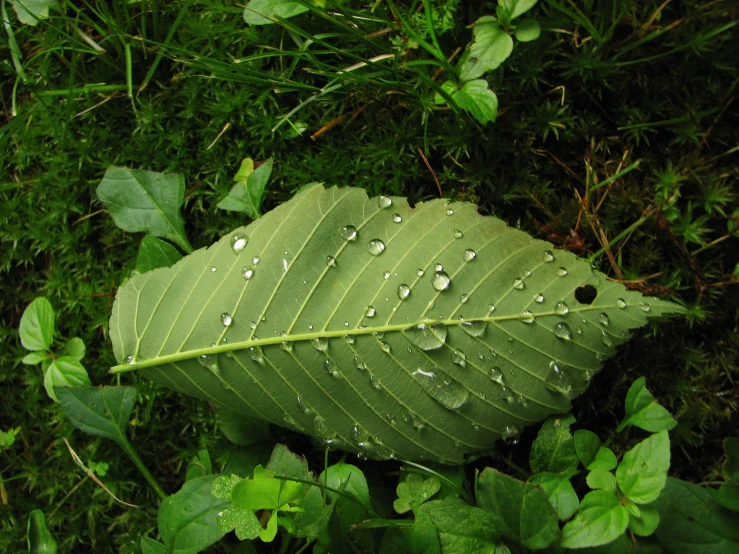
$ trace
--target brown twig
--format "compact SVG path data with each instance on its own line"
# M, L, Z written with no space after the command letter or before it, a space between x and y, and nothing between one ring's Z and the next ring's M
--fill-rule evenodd
M440 198L442 198L443 194L441 185L436 175L427 158L420 147L416 149L430 172L437 186Z

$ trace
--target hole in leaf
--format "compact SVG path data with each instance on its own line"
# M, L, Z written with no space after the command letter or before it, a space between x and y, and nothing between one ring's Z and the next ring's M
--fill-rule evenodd
M575 291L575 297L578 302L582 304L592 304L596 297L598 293L595 287L591 285L585 285L587 286L578 287Z

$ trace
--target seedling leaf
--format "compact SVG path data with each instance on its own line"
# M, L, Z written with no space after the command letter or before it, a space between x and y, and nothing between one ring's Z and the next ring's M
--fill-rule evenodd
M51 361L44 375L44 385L48 394L53 400L58 402L58 397L55 387L82 387L91 384L89 377L86 370L79 361L69 356L62 356Z
M418 513L412 527L390 527L383 536L379 552L381 554L396 554L400 553L417 554L441 554L441 546L438 532L428 515L424 513Z
M460 80L464 82L473 80L498 67L510 56L513 48L513 39L501 27L499 22L493 16L483 16L476 21L473 28L474 40L463 56L460 67Z
M675 427L677 423L665 408L658 404L652 395L646 388L645 377L639 377L631 386L627 394L625 402L625 407L626 415L623 421L617 426L617 433L630 424L650 432L668 431Z
M84 357L86 352L86 348L84 343L81 339L77 337L73 337L67 341L66 345L64 350L66 355L80 362Z
M498 4L507 11L511 19L514 19L525 13L535 6L538 0L499 0Z
M252 172L245 171L243 162L241 168L235 179L237 181L229 193L217 206L221 209L235 211L245 213L253 220L261 217L261 204L266 184L271 174L273 163L272 159L269 159ZM243 177L246 173L247 177Z
M568 470L577 467L578 459L572 435L569 430L570 425L575 422L575 418L570 414L563 416L554 416L545 421L532 445L530 456L530 464L531 470L538 473L544 471L556 473Z
M547 496L560 521L565 521L571 518L577 511L579 507L579 499L570 481L573 476L577 474L577 470L571 469L560 473L544 472L534 474L528 481L542 488L542 489Z
M568 548L582 548L607 544L615 540L626 531L629 520L629 515L625 507L621 505L618 498L612 493L599 490L587 493L580 504L580 510L573 520L567 523L563 528L560 546Z
M36 26L40 20L45 19L49 17L49 9L56 4L55 0L10 0L20 22L32 26Z
M49 530L43 510L38 509L30 511L27 527L27 536L28 550L29 554L56 554L58 547L57 542Z
M661 431L640 442L624 455L616 471L616 479L621 490L630 500L639 504L644 504L652 502L657 499L665 484L670 463L670 444L667 431Z
M471 552L488 553L493 553L500 536L495 527L494 517L485 510L465 504L462 500L451 498L441 500L434 500L421 505L421 516L428 515L437 531L442 553L447 554L466 554Z
M19 330L21 342L27 350L36 351L44 351L49 349L52 343L54 332L54 311L49 301L44 297L37 297L28 306L22 315Z
M529 42L539 38L541 31L538 21L531 19L525 19L516 24L516 26L514 34L517 40L521 42Z

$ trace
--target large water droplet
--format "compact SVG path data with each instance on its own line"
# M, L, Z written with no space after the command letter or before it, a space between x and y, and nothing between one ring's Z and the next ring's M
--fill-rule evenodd
M328 373L334 377L338 377L339 375L337 364L330 358L326 358L324 361L324 368Z
M557 362L551 361L549 365L549 369L545 383L546 388L553 392L557 392L566 395L568 395L572 389L572 382L568 374L555 363Z
M212 355L204 354L199 356L198 360L201 365L217 373L219 369L217 361L217 355Z
M419 277L423 277L425 274L424 270L419 268L416 272Z
M302 400L300 396L298 396L297 399L297 403L298 409L299 409L306 415L311 415L314 411Z
M569 312L569 308L567 304L563 301L559 301L555 306L555 313L559 315L567 315Z
M456 229L453 231L453 235L455 239L461 239L463 236L463 232L460 230Z
M469 397L469 393L468 389L452 378L442 372L436 368L430 372L422 371L419 367L412 375L431 397L447 409L456 410L463 406Z
M378 239L374 239L369 241L367 245L367 250L371 255L376 256L380 255L385 249L385 244L382 240Z
M341 228L340 233L343 239L347 241L355 241L358 236L358 232L355 226L351 225L347 225Z
M356 368L361 371L366 370L366 366L364 362L357 356L354 356L353 361Z
M466 365L466 356L464 352L455 348L452 352L452 359L454 363L463 367Z
M248 242L249 238L247 235L240 233L235 233L231 238L230 245L235 254L239 254L246 246Z
M625 300L623 298L619 298L616 300L616 304L618 308L622 309L626 308L627 304Z
M335 430L320 416L316 416L314 419L314 424L313 426L314 434L318 437L329 441L335 438L337 434Z
M253 257L252 260L252 264L255 265L259 263L260 262L260 258L258 257Z
M397 293L398 299L402 300L406 299L411 293L411 288L406 284L401 284L398 288Z
M522 290L526 287L524 281L520 278L516 278L513 283L512 287L516 290Z
M553 331L556 336L562 339L567 340L571 340L571 331L568 325L564 322L560 322L554 325Z
M381 350L386 353L388 354L391 352L391 348L390 344L384 341L379 341L379 345Z
M548 263L554 261L555 258L553 254L550 250L546 250L543 254L543 261Z
M408 340L421 350L425 351L437 349L443 346L447 336L447 330L446 326L439 324L428 326L424 324L404 330L404 334Z
M568 275L568 271L567 269L563 267L559 267L556 271L557 276L562 277Z
M638 306L641 311L646 312L644 313L650 312L651 308L648 303L640 303Z
M220 317L221 323L225 326L230 326L233 320L232 316L229 313L225 312L223 313L222 313Z
M368 432L362 427L358 424L355 424L352 429L352 437L357 446L361 448L365 448L368 444L370 437Z
M393 203L392 199L390 197L384 196L380 195L377 200L378 206L381 209L389 208Z
M520 430L514 425L507 425L500 437L508 444L514 445L518 443L520 435Z
M453 209L449 208L446 209L446 214L450 216L455 214L454 213Z
M331 267L335 267L338 265L334 256L327 256L327 265Z
M470 262L476 258L476 253L474 250L470 249L466 249L463 254L463 260L466 262Z
M394 215L393 213L392 219L394 223L400 223L402 222L402 218L399 213L395 213Z
M534 323L535 319L535 318L532 312L528 310L526 310L521 313L520 321L529 324Z
M327 351L329 347L329 343L327 339L325 338L316 338L312 340L312 343L315 349L319 351L325 352Z
M449 275L443 271L437 271L432 278L432 285L435 290L440 291L446 290L449 286L451 282Z
M376 313L376 312L375 308L371 305L370 305L366 307L365 312L365 317L370 318L371 318L375 317Z
M252 278L254 274L254 270L250 268L245 267L241 270L243 271L242 275L245 280L248 280Z
M605 326L609 326L610 325L610 321L609 317L605 312L601 312L598 317L598 321L601 325Z
M288 352L292 352L293 350L293 345L292 341L282 341L280 344L280 348L285 351Z
M254 361L259 363L263 363L263 354L260 346L256 345L251 347L247 348L247 352L250 358Z
M462 321L461 326L462 330L469 335L475 337L481 337L484 333L487 327L487 323L480 321Z
M504 377L502 371L499 367L493 366L488 371L488 375L490 379L500 384L504 384Z

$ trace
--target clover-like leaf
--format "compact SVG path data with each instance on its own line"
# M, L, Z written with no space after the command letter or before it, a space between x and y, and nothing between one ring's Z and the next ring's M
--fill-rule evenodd
M432 477L424 478L418 474L413 473L408 475L405 481L398 484L396 492L398 497L393 504L396 511L402 514L416 508L433 497L441 489L441 483L438 478Z
M521 428L555 413L564 413L632 329L644 325L649 317L682 311L680 306L633 292L592 269L589 263L477 212L476 205L435 200L410 207L404 198L369 198L360 188L326 189L319 185L304 188L295 198L248 225L233 231L209 248L200 249L172 266L132 277L117 293L109 328L118 365L113 372L138 370L159 383L252 417L312 435L328 445L379 459L431 460L450 464L461 463L467 454L488 450L499 436L514 439Z

